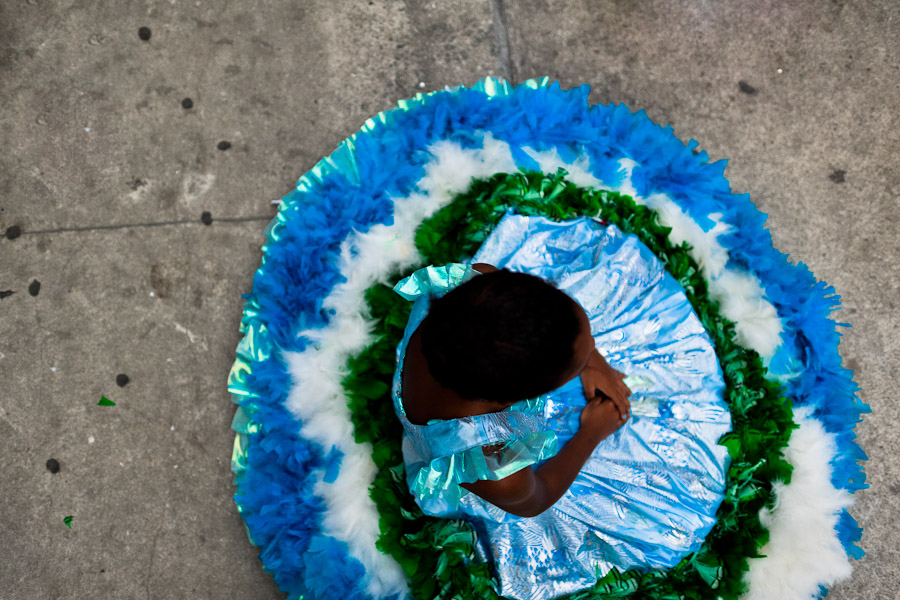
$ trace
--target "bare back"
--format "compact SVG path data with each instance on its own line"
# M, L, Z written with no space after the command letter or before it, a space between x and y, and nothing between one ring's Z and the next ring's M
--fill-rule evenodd
M403 364L401 401L408 420L413 424L424 425L433 419L448 420L501 411L512 403L500 403L477 399L466 399L442 385L432 377L422 350L421 332L418 328L411 336L407 346Z

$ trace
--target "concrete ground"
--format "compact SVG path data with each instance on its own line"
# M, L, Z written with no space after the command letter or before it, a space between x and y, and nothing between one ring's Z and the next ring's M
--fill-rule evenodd
M848 322L840 349L874 412L859 427L871 489L860 494L853 515L864 525L866 558L856 563L854 577L832 590L833 600L895 599L900 582L898 405L892 402L890 374L898 371L900 221L900 7L895 0L788 2L703 1L447 0L443 2L322 0L184 1L0 0L0 259L0 597L22 599L271 599L283 597L256 560L232 501L229 425L234 409L224 385L237 342L242 300L259 260L264 227L275 211L270 202L290 191L298 177L372 115L419 91L500 75L515 81L546 74L568 86L592 83L592 100L644 108L657 123L671 123L681 138L695 137L714 159L730 158L727 177L766 212L777 246L837 288L845 305L835 319ZM101 394L117 402L114 408L97 407ZM150 40L139 39L139 27L150 28Z

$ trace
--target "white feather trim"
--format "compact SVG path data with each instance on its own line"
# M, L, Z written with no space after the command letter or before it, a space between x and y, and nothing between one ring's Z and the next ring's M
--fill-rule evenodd
M746 272L733 269L724 269L721 275L709 281L710 296L716 301L725 317L735 323L735 341L741 346L752 349L759 353L767 363L782 343L783 324L771 302L765 299L765 293L758 278Z
M697 263L708 283L711 297L719 304L723 315L736 325L735 341L742 346L757 351L767 365L781 344L782 323L774 306L765 297L764 289L756 276L741 270L726 267L729 255L727 250L718 241L718 237L732 230L733 226L721 220L722 214L716 213L710 215L716 224L709 231L705 231L679 206L665 194L654 194L646 198L639 196L631 180L633 169L638 165L634 160L625 158L619 161L620 168L624 173L623 181L615 191L632 196L636 203L647 206L657 212L661 224L672 229L668 237L676 246L686 241L691 247L690 254Z
M728 251L717 241L718 236L730 232L734 227L720 220L723 216L719 213L709 215L717 224L709 231L705 231L678 205L665 194L654 194L646 198L637 198L636 202L643 204L657 212L661 224L672 229L669 236L670 241L677 246L686 241L692 248L691 254L707 279L719 276L724 269L729 257Z
M603 182L594 176L590 168L590 158L586 155L581 155L572 163L567 163L561 158L557 149L539 151L529 147L522 148L531 158L537 162L542 172L549 174L555 173L561 168L567 172L566 180L580 187L587 187L600 189L604 187Z
M777 499L774 508L760 511L761 522L770 530L770 540L759 552L766 558L751 559L749 571L744 578L749 590L742 596L742 600L811 600L817 598L820 585L829 586L851 575L850 562L835 532L840 514L853 503L852 495L845 490L835 489L831 482L831 461L838 451L833 434L827 433L821 423L812 416L808 407L795 410L794 416L799 428L792 433L785 455L794 468L790 484L776 483L774 487Z

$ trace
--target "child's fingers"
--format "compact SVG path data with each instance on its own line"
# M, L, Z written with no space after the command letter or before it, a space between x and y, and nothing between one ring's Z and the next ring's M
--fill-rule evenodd
M605 392L598 387L595 387L594 394L593 398L603 401L611 399Z
M624 394L621 395L617 394L613 401L620 414L623 419L627 419L630 414L630 403L627 398Z

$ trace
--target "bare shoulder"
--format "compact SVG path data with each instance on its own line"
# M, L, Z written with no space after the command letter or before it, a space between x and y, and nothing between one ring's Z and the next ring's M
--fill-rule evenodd
M485 263L474 263L472 265L473 269L483 274L485 273L494 272L500 270L496 267L492 265Z

